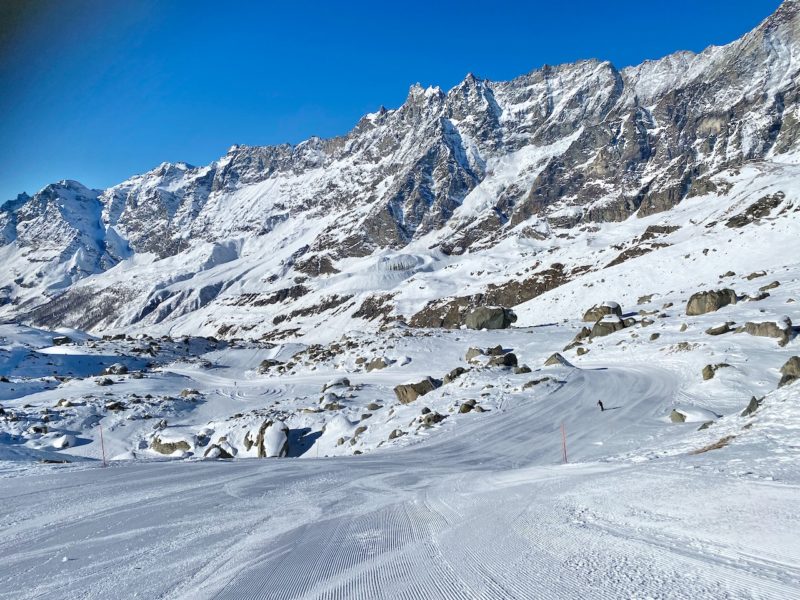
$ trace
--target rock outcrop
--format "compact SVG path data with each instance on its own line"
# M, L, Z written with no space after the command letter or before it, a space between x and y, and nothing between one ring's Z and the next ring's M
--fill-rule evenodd
M607 315L615 315L620 318L622 317L622 310L620 305L616 302L611 301L607 301L594 306L587 310L583 316L583 321L594 323Z
M696 316L716 311L723 307L737 302L737 296L734 290L727 288L719 290L698 292L692 295L687 303L686 314L690 316Z
M785 346L792 338L793 332L791 320L787 317L784 317L777 322L747 322L740 331L744 332L754 336L776 338L780 346Z
M479 307L470 312L466 317L464 323L467 328L476 330L489 329L504 329L510 327L512 323L516 322L517 318L514 312L508 308L498 307Z
M592 328L590 338L594 338L606 336L625 328L625 324L623 320L615 314L609 314L597 321Z
M438 387L438 382L431 377L427 377L419 382L411 384L405 384L399 385L394 388L395 395L401 404L407 404L413 402L419 397L424 395L432 391Z
M779 383L779 387L783 387L800 379L800 356L793 356L787 360L787 362L781 367L780 372L782 376Z

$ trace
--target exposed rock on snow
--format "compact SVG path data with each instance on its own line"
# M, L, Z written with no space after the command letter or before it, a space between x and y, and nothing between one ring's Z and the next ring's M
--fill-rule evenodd
M712 336L716 336L725 334L730 332L734 330L731 328L732 322L726 322L706 329L705 333Z
M621 307L617 302L607 301L592 307L586 311L583 317L583 321L594 323L607 315L615 315L620 318L622 317L622 311Z
M779 383L779 387L792 383L800 378L800 356L793 356L781 367L780 372L782 376Z
M690 316L694 316L716 311L723 307L737 302L737 297L735 291L728 288L719 290L698 292L692 295L687 303L686 314Z
M474 310L467 315L464 322L467 328L476 330L489 329L504 329L510 327L512 323L516 322L517 318L514 312L510 309L499 307L481 307Z
M763 398L759 399L754 396L752 396L747 406L741 414L740 416L743 417L749 416L756 412L763 402Z
M558 366L573 367L573 365L559 353L556 353L552 355L544 362L544 366Z
M366 371L369 372L376 370L382 370L390 365L390 361L382 357L371 360L366 366Z
M432 391L438 387L437 382L432 377L427 377L418 383L397 385L394 389L398 401L402 404L407 404Z
M702 372L703 380L708 380L712 379L715 375L716 371L722 368L726 368L731 366L726 363L719 363L714 365L707 365L703 368Z
M607 336L626 327L626 323L615 314L608 314L597 321L592 328L590 336L592 338Z
M492 356L488 363L489 366L512 367L517 366L518 362L517 356L511 352L506 353Z
M792 339L793 332L791 320L787 317L783 317L779 322L747 322L742 329L744 332L754 336L777 338L780 346L784 346Z
M156 452L166 455L171 455L177 452L186 452L192 449L192 444L185 439L177 439L162 437L155 435L150 442L150 448Z
M450 383L454 381L463 374L467 372L467 369L459 366L450 371L444 378L443 381L446 384Z
M103 370L102 375L123 375L128 373L128 367L121 363L114 363L108 367Z

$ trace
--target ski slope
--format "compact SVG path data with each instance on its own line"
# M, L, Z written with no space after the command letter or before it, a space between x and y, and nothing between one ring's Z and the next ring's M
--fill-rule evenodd
M800 598L800 548L798 544L797 481L776 482L754 477L735 477L709 468L710 455L679 455L641 462L607 459L662 431L664 407L676 395L675 377L660 367L557 368L560 386L533 400L513 400L488 415L431 436L425 443L355 457L278 461L118 462L105 469L95 463L4 472L0 492L0 598L80 597L85 598L780 598ZM568 433L569 464L561 464L560 423ZM607 400L603 414L594 404L598 396Z

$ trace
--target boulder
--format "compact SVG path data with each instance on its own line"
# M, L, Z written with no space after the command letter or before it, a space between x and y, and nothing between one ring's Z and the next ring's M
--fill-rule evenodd
M759 400L754 396L753 396L747 406L741 414L740 416L744 417L752 415L760 406L763 401L763 398Z
M178 451L188 451L192 448L188 441L182 439L174 440L162 440L159 436L154 436L150 443L150 448L158 453L166 455L170 455Z
M395 429L389 434L388 439L391 440L398 438L407 434L403 431L398 429Z
M769 284L759 287L759 291L764 292L778 287L781 285L779 281L774 281Z
M476 330L489 329L504 329L510 327L512 323L516 322L517 318L514 312L508 308L500 307L479 307L470 312L466 317L464 322L467 328Z
M256 438L255 445L257 449L259 458L278 457L283 457L287 456L289 449L289 442L288 438L289 430L288 426L282 421L268 419L261 424Z
M589 349L586 348L582 346L581 346L577 348L576 352L577 356L582 356L588 353L589 353ZM659 334L655 334L653 335L657 335Z
M614 314L605 316L596 322L592 328L590 337L593 338L606 336L617 331L624 329L625 325L621 318Z
M714 336L722 335L733 331L730 326L733 323L727 322L708 328L705 332L706 334Z
M782 375L781 379L779 383L779 387L792 383L800 378L800 356L793 356L781 367L780 371Z
M448 417L437 412L430 412L420 417L421 424L428 427L441 422Z
M430 377L426 377L425 379L417 383L409 384L402 384L395 387L394 391L398 400L402 404L407 404L432 391L438 387L437 382Z
M211 459L215 458L222 459L234 459L233 450L227 443L223 444L214 444L208 447L204 453L204 457Z
M471 347L466 351L465 360L470 363L476 357L484 355L484 351L478 348Z
M338 387L350 387L350 380L345 377L341 377L332 380L323 385L322 391L323 393L327 390L331 388Z
M115 363L103 369L102 375L123 375L128 373L128 367L121 363Z
M475 407L477 403L474 399L470 399L461 404L459 408L459 413L464 414L471 412Z
M545 361L544 366L558 366L573 367L573 365L559 353L554 353Z
M531 368L526 365L521 365L523 366L518 366L513 368L513 373L516 374L526 374L532 372Z
M452 370L445 376L443 381L446 384L450 383L455 380L468 370L462 367L461 367L457 367Z
M102 378L100 378L95 381L96 384L100 386L108 386L114 384L113 380L110 379L106 377Z
M686 415L681 412L673 409L669 417L672 423L684 423L686 420Z
M585 312L582 321L595 323L600 319L608 315L615 315L621 318L622 314L621 307L617 302L607 301L592 307Z
M695 316L717 311L721 308L730 304L736 304L737 300L737 296L734 290L727 288L723 288L725 289L700 292L693 294L687 303L686 314L690 316Z
M776 322L747 322L741 330L753 336L758 336L776 338L780 346L784 346L790 341L793 332L791 320L787 316Z
M180 392L180 396L183 398L187 398L197 396L201 395L200 394L199 390L189 388L185 388Z
M583 326L576 335L574 339L573 338L573 343L577 343L582 341L591 337L591 328Z
M705 366L702 371L702 375L704 380L708 380L712 379L715 375L716 371L722 368L726 368L730 366L726 363L721 363L713 365L710 364Z
M67 336L62 335L53 337L52 342L54 346L58 346L70 344L74 343L72 339Z
M382 405L372 402L367 405L367 409L371 411L374 411L379 409L382 408Z
M385 368L389 366L390 362L383 357L379 357L374 359L367 364L366 369L367 372L370 372L374 370L380 370Z
M490 360L488 364L489 366L514 367L518 365L518 359L514 353L509 352L509 353L497 356L493 356Z

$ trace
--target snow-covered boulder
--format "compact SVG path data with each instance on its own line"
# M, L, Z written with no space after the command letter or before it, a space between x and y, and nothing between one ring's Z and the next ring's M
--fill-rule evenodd
M128 373L128 367L121 363L115 363L103 369L102 375L123 375Z
M617 302L609 301L602 302L604 303L593 306L584 313L583 320L585 322L590 322L595 323L600 319L608 315L615 315L621 318L622 314L621 306Z
M288 455L289 449L289 428L283 421L270 419L263 422L258 431L255 442L255 446L257 450L259 458L284 457Z

